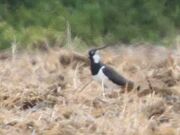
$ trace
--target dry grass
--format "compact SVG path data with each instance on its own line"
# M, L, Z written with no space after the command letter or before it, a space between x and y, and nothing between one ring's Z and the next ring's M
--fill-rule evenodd
M0 134L5 135L86 135L90 134L95 135L180 135L180 55L180 49L172 50L161 47L143 46L137 46L135 47L122 47L107 49L101 53L104 62L113 66L120 72L141 86L141 90L122 93L119 96L115 93L105 100L103 98L101 85L93 81L86 85L91 79L87 58L76 53L72 50L58 49L53 49L46 52L28 53L24 53L16 54L16 58L11 58L11 54L0 54Z

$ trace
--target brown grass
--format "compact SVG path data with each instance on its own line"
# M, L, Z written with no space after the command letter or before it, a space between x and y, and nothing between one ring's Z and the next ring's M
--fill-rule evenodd
M116 47L104 50L101 54L104 62L114 67L121 73L141 86L141 90L122 93L118 96L118 93L113 93L105 100L102 96L102 90L101 85L96 82L92 81L88 65L89 63L85 52L80 54L73 50L61 49L51 49L45 52L27 53L22 52L16 55L15 60L9 53L0 54L0 134L5 135L94 135L180 135L180 58L180 50L176 50L160 47L146 46L148 47L139 46L134 47Z

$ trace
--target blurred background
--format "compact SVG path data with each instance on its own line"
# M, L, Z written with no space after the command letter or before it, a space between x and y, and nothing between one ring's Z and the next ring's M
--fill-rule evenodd
M51 46L57 45L62 46L69 42L73 42L77 44L81 47L96 45L123 43L127 44L141 42L146 42L154 44L162 44L168 46L176 39L180 31L180 0L114 0L51 0L53 1L45 0L0 0L0 50L8 48L15 42L20 48L33 48L40 45L47 44Z
M180 135L180 0L0 0L0 135ZM140 89L122 93L120 89L109 90L105 99L102 95L103 88L100 83L92 80L92 76L89 68L88 49L90 48L105 45L114 45L99 52L103 63L112 67L119 73L126 78L134 82L135 86L140 86Z

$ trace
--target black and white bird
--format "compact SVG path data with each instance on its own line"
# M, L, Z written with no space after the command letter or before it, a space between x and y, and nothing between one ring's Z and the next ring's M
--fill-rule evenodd
M93 79L98 81L102 84L103 88L110 88L110 89L115 88L119 88L119 87L128 89L133 89L134 85L134 83L133 82L128 80L121 75L117 72L111 67L104 64L100 61L100 57L98 53L100 49L102 49L103 48L99 48L97 49L92 49L89 51L90 67L91 73L93 77ZM104 90L103 92L103 96L105 94Z

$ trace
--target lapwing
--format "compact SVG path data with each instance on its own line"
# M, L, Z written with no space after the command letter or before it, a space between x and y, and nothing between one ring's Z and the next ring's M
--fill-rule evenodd
M111 67L107 65L102 63L100 58L99 51L99 50L104 48L106 47L101 47L103 48L91 49L89 52L90 66L90 70L94 80L100 82L103 88L103 96L105 96L105 88L109 88L112 89L121 87L122 89L126 89L128 90L133 89L134 85L135 84L131 81L127 79L121 75Z

